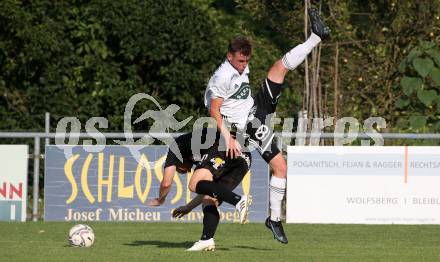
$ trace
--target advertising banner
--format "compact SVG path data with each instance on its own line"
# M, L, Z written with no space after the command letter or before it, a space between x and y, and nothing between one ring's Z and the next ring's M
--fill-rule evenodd
M200 206L181 218L176 219L171 216L173 209L188 203L196 194L190 192L187 186L193 171L183 174L176 173L171 190L164 204L159 207L150 207L146 205L148 200L159 196L159 188L163 175L163 166L168 150L168 146L46 146L45 175L45 210L44 215L45 221L155 221L200 222L204 216ZM257 152L253 152L251 171L247 174L242 182L234 191L238 194L250 193L253 197L253 202L249 216L249 222L263 222L268 214L268 166ZM222 222L237 222L239 219L234 207L224 202L219 209ZM131 154L136 151L140 154Z
M0 145L0 164L1 168L0 177L0 221L26 221L27 188L28 155L28 145Z
M351 147L288 147L288 174L286 219L288 223L348 223L371 224L440 224L440 147Z

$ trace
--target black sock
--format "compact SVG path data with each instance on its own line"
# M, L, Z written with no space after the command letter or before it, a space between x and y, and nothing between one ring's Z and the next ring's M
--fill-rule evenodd
M203 218L203 232L201 238L201 240L207 240L214 237L214 235L220 219L220 216L218 211L215 205L209 205L203 208L203 210L204 217Z
M196 188L196 193L210 196L214 198L216 198L223 201L235 206L239 201L240 201L241 197L230 190L215 182L206 180L202 180L197 183Z

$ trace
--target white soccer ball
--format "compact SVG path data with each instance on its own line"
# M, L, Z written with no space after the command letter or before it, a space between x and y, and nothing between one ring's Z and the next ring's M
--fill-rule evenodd
M87 225L81 224L77 224L70 229L69 234L68 241L71 246L76 247L89 247L93 245L95 237L94 234L93 229Z

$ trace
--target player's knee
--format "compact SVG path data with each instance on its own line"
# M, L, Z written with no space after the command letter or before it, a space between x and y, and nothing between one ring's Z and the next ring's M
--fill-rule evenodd
M188 185L188 189L192 192L196 192L196 188L199 181L190 181Z
M275 162L271 165L272 167L273 175L276 177L282 178L286 178L287 176L287 165L285 160L284 159L280 159L280 160Z
M283 83L284 81L285 75L286 75L288 71L283 64L281 59L277 61L276 61L270 69L268 73L267 78L274 82L279 83Z
M273 170L273 175L280 178L286 178L287 176L287 169L285 165L283 166L278 167Z
M217 206L216 201L216 199L210 198L205 198L202 200L202 204L203 208L209 206Z

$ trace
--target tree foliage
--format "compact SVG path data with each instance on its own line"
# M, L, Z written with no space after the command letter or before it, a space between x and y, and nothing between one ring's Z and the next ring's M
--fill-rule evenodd
M110 130L122 130L122 118L125 105L131 96L140 92L147 93L155 97L163 107L173 102L181 107L179 118L199 112L204 107L201 99L208 76L215 67L220 57L217 53L219 45L214 28L214 24L204 11L187 1L170 0L160 1L143 1L137 0L115 1L104 0L86 1L26 1L6 0L0 2L0 21L2 25L0 36L0 90L1 96L0 113L7 121L2 123L1 130L34 129L43 127L43 122L24 121L23 116L43 115L46 111L55 116L79 116L83 122L93 116L103 116L109 119ZM139 113L154 105L144 104L145 108L136 108Z
M103 116L109 119L109 131L122 131L124 107L130 97L139 92L147 93L158 99L163 108L174 102L181 107L178 118L207 115L203 102L203 93L210 75L223 60L228 40L235 35L245 35L253 41L255 49L251 61L251 84L254 90L258 89L270 66L289 49L304 41L304 1L266 0L171 0L157 1L125 0L59 1L37 0L33 1L3 0L0 5L0 102L1 130L42 130L44 112L50 112L55 121L64 116L78 116L83 124L91 116ZM371 1L352 0L346 1L330 0L326 1L312 1L332 29L332 40L322 43L320 80L325 117L352 116L362 121L371 116L381 116L387 120L388 130L398 132L435 132L439 130L440 36L440 3L436 1L375 0ZM294 117L301 108L304 87L304 65L287 75L286 86L277 111L281 117ZM145 103L136 107L136 115L147 109L154 108L153 104ZM134 130L147 130L148 125L136 125Z
M410 131L421 131L432 130L436 131L440 130L440 62L440 50L439 46L432 42L423 42L411 50L407 57L403 59L398 69L402 75L399 86L395 89L401 89L402 94L395 104L396 109L410 117L402 118L396 123L401 130Z

